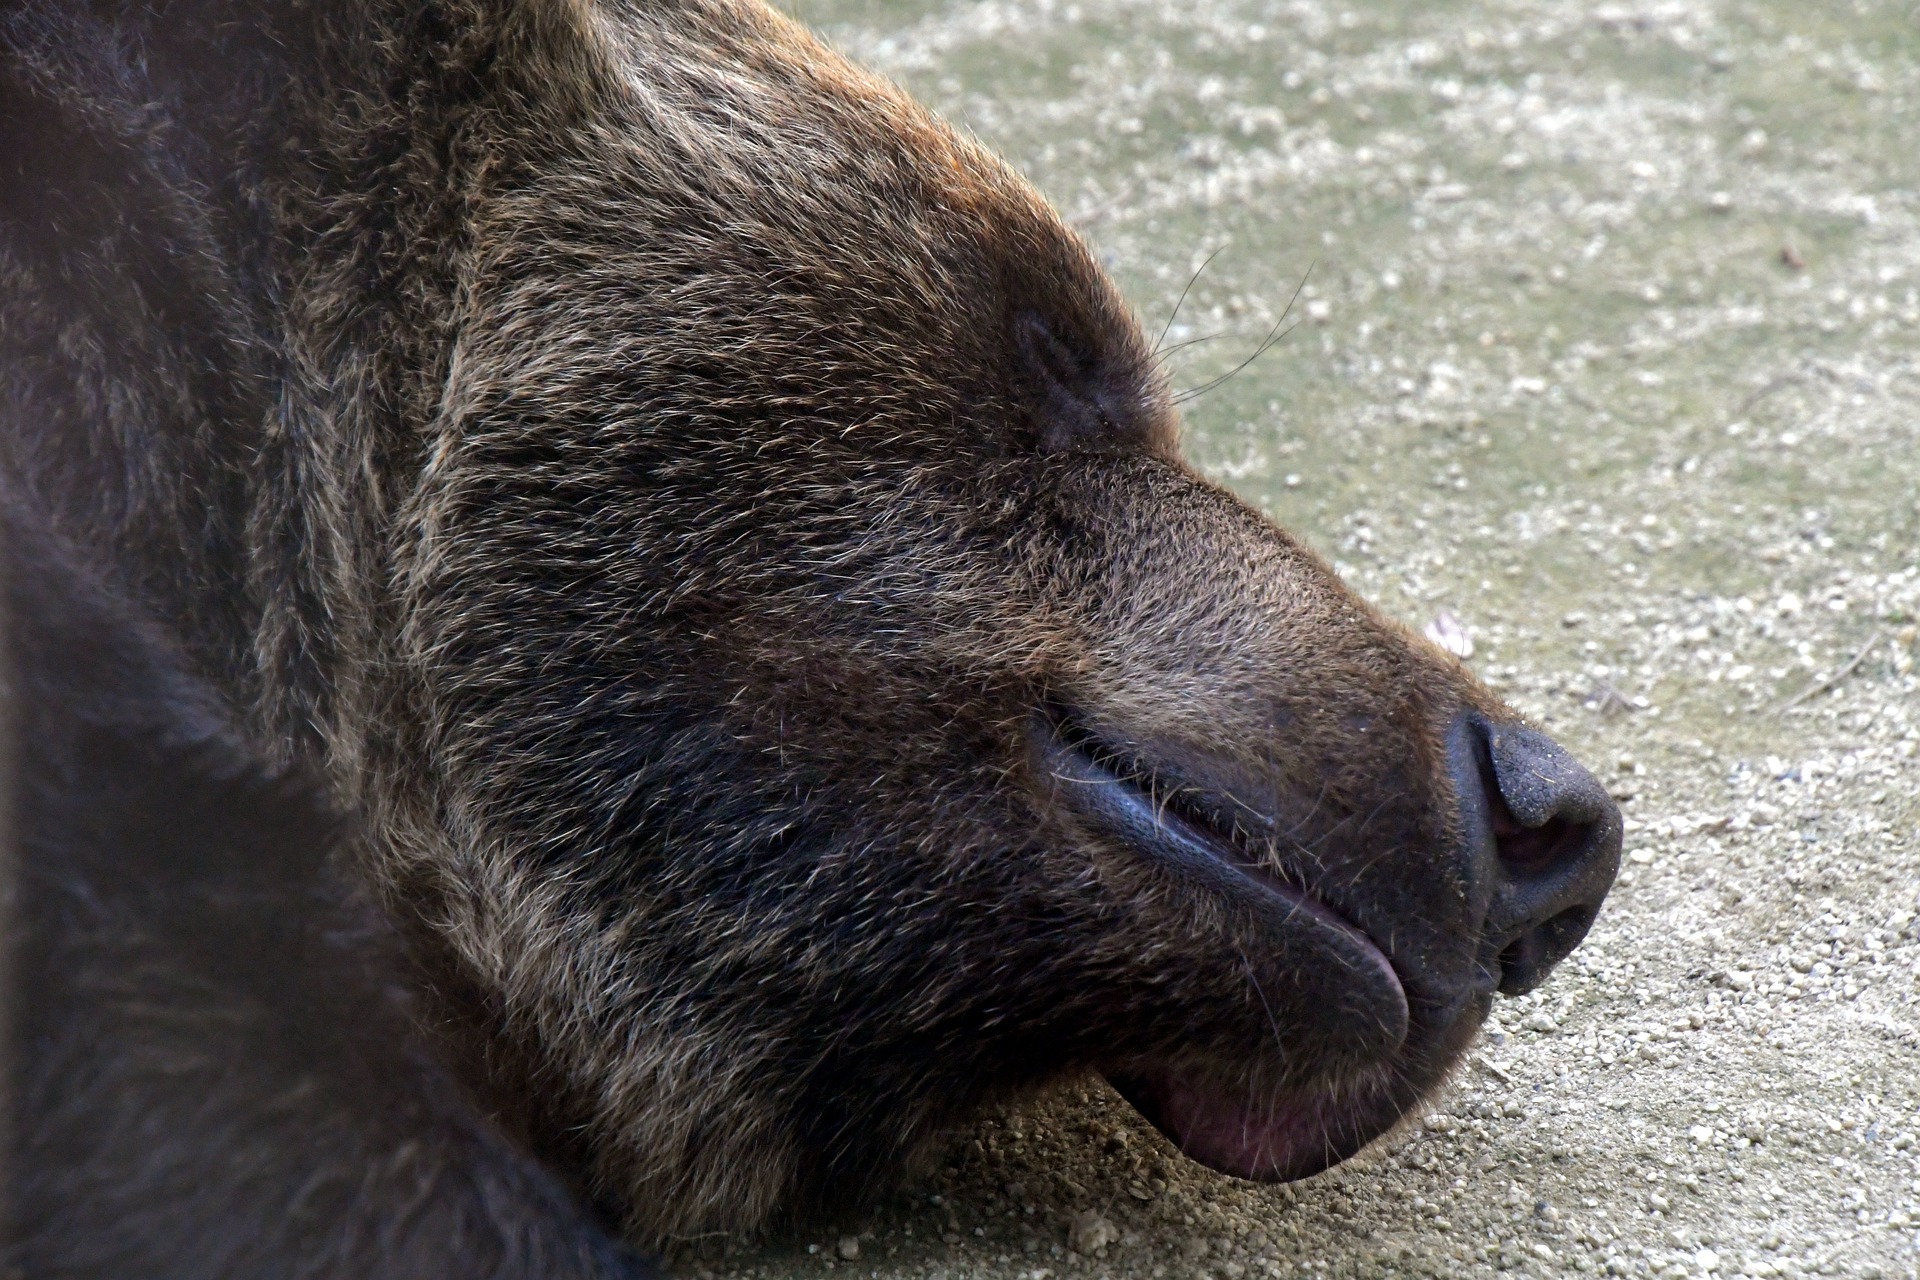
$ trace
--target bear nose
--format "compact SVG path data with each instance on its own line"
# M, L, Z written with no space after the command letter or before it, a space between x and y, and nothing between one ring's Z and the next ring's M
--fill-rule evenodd
M1481 961L1504 995L1518 995L1534 989L1585 936L1618 872L1623 831L1620 812L1599 781L1551 738L1523 725L1492 723L1475 716L1464 718L1452 737L1450 754L1477 882L1491 886L1483 928Z

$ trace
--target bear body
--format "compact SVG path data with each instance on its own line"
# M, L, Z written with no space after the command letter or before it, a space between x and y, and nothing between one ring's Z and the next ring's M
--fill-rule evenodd
M364 957L340 956L343 989L396 989L364 1039L417 1064L395 1106L439 1080L464 1099L427 1127L442 1139L484 1113L475 1159L530 1205L564 1184L635 1241L747 1228L889 1187L980 1105L1099 1071L1194 1158L1243 1177L1300 1177L1360 1149L1445 1078L1496 993L1528 990L1585 934L1617 866L1620 819L1595 781L1442 653L1366 607L1311 552L1186 466L1155 354L1078 237L1004 164L754 0L449 0L445 3L30 0L0 17L0 460L14 517L76 573L218 720L228 773L313 778L318 802L353 819L338 845L302 839L283 878L373 922ZM144 1174L109 1134L89 1156L23 1119L30 1177L125 1164L129 1197ZM378 1236L391 1187L323 1211ZM86 968L120 963L41 932L32 946ZM106 659L71 675L72 688L128 687ZM208 924L239 957L249 928L242 911ZM128 1023L101 1061L141 1053L150 1033ZM268 847L304 809L259 816ZM584 1216L577 1258L603 1257ZM201 757L155 763L155 786Z

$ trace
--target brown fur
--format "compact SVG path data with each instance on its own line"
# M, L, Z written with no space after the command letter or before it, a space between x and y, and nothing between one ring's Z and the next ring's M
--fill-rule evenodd
M882 1187L976 1106L1087 1069L1123 1076L1166 1066L1249 1093L1319 1088L1352 1104L1325 1139L1344 1152L1437 1082L1484 1012L1499 969L1488 953L1493 888L1469 847L1449 726L1515 719L1453 661L1356 600L1315 556L1182 463L1168 396L1141 333L1081 242L1022 180L981 148L753 0L452 2L413 9L370 1L321 19L296 8L246 19L275 33L237 107L168 84L147 94L188 104L163 126L120 119L61 6L9 29L11 81L75 131L131 153L128 203L201 274L174 313L125 318L151 248L90 223L0 254L10 392L35 423L7 462L172 625L270 760L316 762L366 824L360 864L409 938L451 1051L533 1145L564 1164L641 1239L762 1225L779 1212ZM1184 793L1269 873L1309 892L1386 949L1407 986L1409 1029L1383 1051L1367 1003L1316 951L1242 904L1172 880L1079 816L1035 748L1038 715L1061 713ZM151 152L191 152L175 176ZM1261 796L1253 818L1217 805Z

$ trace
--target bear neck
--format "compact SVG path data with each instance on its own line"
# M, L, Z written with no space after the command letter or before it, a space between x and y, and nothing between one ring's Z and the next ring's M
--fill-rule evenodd
M121 574L123 586L171 626L192 667L226 693L255 746L273 762L315 764L351 800L361 749L349 726L368 722L359 673L376 660L389 544L445 380L483 153L513 128L534 137L542 122L524 120L530 57L555 43L530 27L555 16L540 6L195 0L145 7L48 0L0 16L0 152L12 170L0 184L0 398L11 419L0 452L10 483L45 509L54 528Z

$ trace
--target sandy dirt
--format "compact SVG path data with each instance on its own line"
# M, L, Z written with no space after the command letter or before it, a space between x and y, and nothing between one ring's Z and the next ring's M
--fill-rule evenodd
M1314 0L794 0L796 12L1006 153L1079 222L1156 332L1200 264L1209 262L1169 331L1178 385L1198 387L1242 361L1301 287L1286 341L1187 409L1192 456L1324 551L1365 594L1419 627L1446 613L1471 640L1474 668L1605 775L1628 814L1628 869L1586 946L1535 996L1505 1003L1435 1109L1346 1166L1291 1189L1240 1184L1189 1165L1097 1083L961 1134L943 1168L866 1215L754 1245L708 1242L675 1255L680 1275L1012 1278L1569 1275L1913 1277L1920 1273L1920 685L1915 675L1920 543L1920 7L1830 0L1320 4Z

